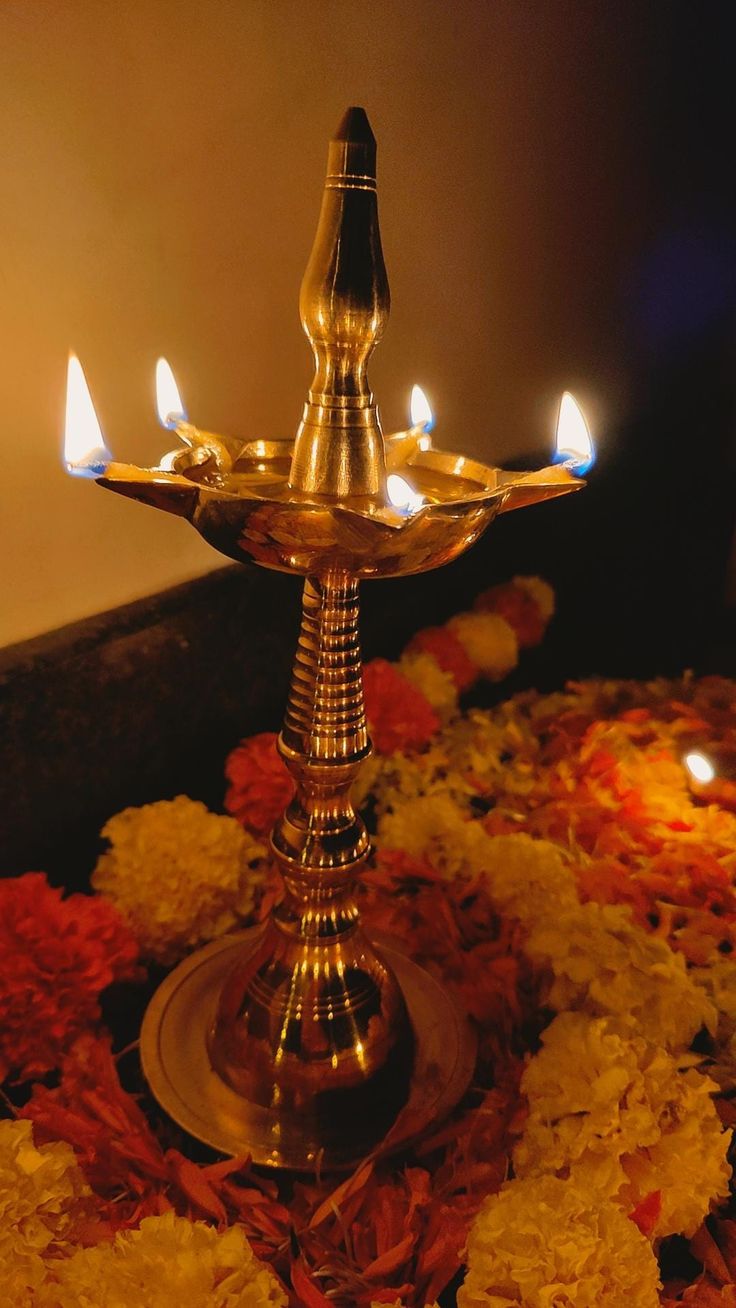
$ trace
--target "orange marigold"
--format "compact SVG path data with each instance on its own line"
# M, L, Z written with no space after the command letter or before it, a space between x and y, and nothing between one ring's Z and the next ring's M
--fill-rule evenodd
M295 784L276 749L277 735L272 732L264 732L243 740L228 756L225 766L225 774L229 784L225 796L225 809L254 835L261 837L268 833L293 796Z
M439 717L423 694L387 660L378 658L366 664L364 670L364 692L369 729L376 751L381 754L390 754L399 751L411 753L423 748L440 727Z

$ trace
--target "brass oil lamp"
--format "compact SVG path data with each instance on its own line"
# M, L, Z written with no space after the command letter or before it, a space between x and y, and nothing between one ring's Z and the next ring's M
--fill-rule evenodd
M361 927L353 888L370 848L365 826L351 803L351 787L371 748L365 718L358 625L360 580L414 574L449 563L475 542L496 514L576 490L583 484L563 464L532 473L507 473L458 454L432 449L422 426L384 438L367 375L367 362L388 321L389 292L378 226L375 141L363 109L351 108L329 146L326 182L316 237L300 293L301 320L314 352L315 375L294 440L241 440L200 431L187 422L175 396L170 421L184 444L151 470L112 462L99 434L69 470L85 472L106 488L189 519L209 543L231 559L304 576L303 616L279 750L296 786L294 796L270 838L286 891L264 928L220 939L189 957L166 978L146 1012L140 1047L145 1073L161 1105L190 1133L223 1152L249 1154L256 1163L302 1170L347 1168L366 1155L404 1146L451 1109L467 1088L473 1069L474 1041L465 1019L436 981L387 942L372 941Z

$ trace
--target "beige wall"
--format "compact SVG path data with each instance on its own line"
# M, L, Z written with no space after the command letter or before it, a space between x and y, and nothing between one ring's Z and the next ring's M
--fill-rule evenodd
M185 524L65 476L58 462L67 349L76 348L85 366L108 442L118 458L151 464L167 446L151 404L153 367L159 352L170 357L195 422L248 435L291 433L310 377L309 352L298 325L297 293L317 217L327 138L347 104L365 104L378 139L382 231L395 309L371 372L387 428L403 424L410 384L420 380L438 410L437 439L499 460L549 440L556 394L567 385L578 393L604 437L625 399L625 363L615 337L614 288L642 233L645 196L637 89L646 72L648 35L635 5L579 0L321 2L276 0L3 0L0 4L0 389L3 471L0 516L0 645L176 582L218 564L218 558Z

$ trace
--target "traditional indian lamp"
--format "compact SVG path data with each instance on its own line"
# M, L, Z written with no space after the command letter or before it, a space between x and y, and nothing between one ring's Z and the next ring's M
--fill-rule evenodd
M436 981L388 942L369 939L360 923L354 887L370 848L366 829L351 800L351 787L370 750L364 707L358 625L359 581L421 572L450 562L475 542L496 514L574 491L582 485L565 463L530 473L509 473L431 446L429 409L415 408L410 429L384 438L367 376L367 363L389 319L389 292L378 227L375 141L363 109L351 108L329 145L327 175L316 238L300 293L301 320L315 355L314 378L294 440L246 440L201 431L188 422L169 365L158 364L160 418L183 442L153 469L111 462L99 429L90 429L91 404L78 363L70 373L70 388L81 384L88 443L67 461L108 489L187 518L213 547L233 559L305 577L302 623L279 751L296 784L294 797L272 832L272 848L284 880L285 896L262 928L218 941L187 958L163 983L146 1012L140 1047L146 1077L162 1105L190 1133L224 1152L247 1153L257 1162L301 1170L349 1166L368 1153L405 1145L454 1107L473 1074L474 1042L466 1020Z

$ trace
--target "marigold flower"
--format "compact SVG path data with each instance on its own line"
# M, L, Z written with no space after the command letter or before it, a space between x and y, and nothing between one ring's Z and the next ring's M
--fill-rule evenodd
M434 657L428 653L414 652L405 652L400 659L398 665L399 670L425 697L433 709L435 709L442 719L447 719L456 711L458 702L458 689L451 675L442 669Z
M386 1301L372 1301L370 1307L371 1308L405 1308L405 1304L398 1298L390 1302ZM426 1308L439 1308L439 1306L436 1302L431 1305L426 1305Z
M537 576L528 576L515 576L512 581L515 586L527 592L534 600L544 620L547 624L555 613L555 593L553 587L545 580Z
M168 1212L159 1217L145 1217L137 1230L118 1232L113 1241L78 1250L70 1257L49 1265L47 1279L38 1292L37 1308L180 1308L183 1303L189 1308L287 1308L287 1295L271 1271L255 1257L241 1227L234 1226L221 1233L202 1222L193 1222Z
M697 1032L704 1026L715 1032L717 1012L705 992L689 977L683 956L674 952L665 941L650 934L635 923L629 906L589 903L561 912L554 920L533 922L525 949L532 961L549 967L553 978L546 1001L558 1012L573 1008L593 1014L633 1017L642 1035L652 1043L674 1051L688 1048Z
M459 640L470 660L483 676L493 681L502 680L518 663L518 642L513 629L504 618L492 613L470 613L457 614L448 624L450 630Z
M441 669L451 677L460 693L472 686L479 676L479 670L469 657L457 636L446 626L435 626L423 629L414 636L406 647L405 653L425 653L433 658Z
M476 611L494 613L505 619L514 631L520 648L530 648L540 643L543 637L548 619L543 613L535 597L528 588L518 584L516 580L494 586L477 596L473 606Z
M225 796L225 808L254 836L263 837L268 834L291 800L295 789L294 781L277 751L277 734L272 732L264 732L243 740L228 756L225 766L225 774L229 784Z
M487 837L479 823L468 820L451 795L441 790L437 793L423 795L398 804L393 811L387 811L378 821L377 844L382 848L400 850L414 859L425 860L448 877L467 874L469 858L473 858L476 845L484 848Z
M536 840L525 834L489 836L480 822L468 818L453 796L441 791L397 803L393 811L386 811L379 818L377 842L381 848L401 850L415 859L423 859L448 877L463 875L481 879L496 907L502 912L530 925L555 919L558 913L579 908L575 879L557 847L549 841Z
M524 833L509 835L487 836L485 842L477 841L471 868L484 880L491 898L499 909L507 915L527 924L552 917L561 911L574 908L579 904L574 875L557 846L547 840L535 839Z
M693 1235L714 1202L728 1195L730 1172L727 1156L731 1133L723 1131L711 1097L717 1087L711 1080L640 1037L631 1023L564 1012L542 1034L543 1049L528 1062L520 1085L530 1104L523 1137L513 1154L517 1176L570 1175L588 1195L613 1200L629 1214L654 1192L661 1193L661 1206L649 1234L654 1238L676 1233Z
M376 751L381 754L391 754L397 751L409 753L422 749L440 728L439 717L425 696L392 663L380 658L365 664L363 675L366 712L370 734Z
M0 1126L0 1281L4 1302L14 1307L35 1304L34 1296L44 1277L44 1258L64 1254L74 1239L81 1224L92 1216L92 1194L68 1144L56 1142L38 1146L34 1144L31 1123L26 1121L1 1121Z
M95 1025L100 1017L98 996L113 982L134 977L139 946L124 919L111 903L78 893L63 898L61 890L51 887L41 872L0 880L0 1081L10 1074L19 1081L43 1074L54 1068L79 1033Z
M387 756L373 754L362 767L351 792L353 803L360 808L369 798L377 815L395 810L408 800L427 795L450 795L460 811L469 813L471 800L479 794L477 788L470 780L449 765L447 754L435 738L423 753L407 755L398 752Z
M458 1293L458 1308L550 1308L555 1305L579 1308L659 1308L659 1268L649 1242L612 1202L598 1201L571 1182L544 1176L508 1182L499 1192L486 1200L475 1220L467 1242L467 1276Z
M209 812L203 804L180 795L175 799L124 810L110 819L100 833L110 841L110 849L100 856L91 881L96 889L109 898L128 919L145 955L167 965L178 961L187 950L225 933L244 921L253 910L255 887L263 875L258 863L266 856L266 848L252 839L234 819Z

